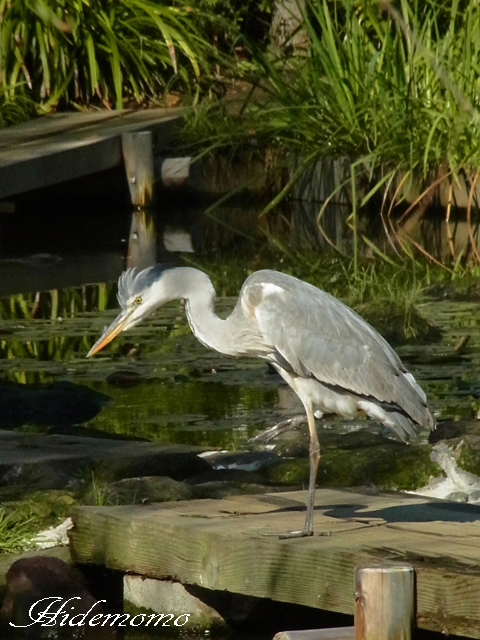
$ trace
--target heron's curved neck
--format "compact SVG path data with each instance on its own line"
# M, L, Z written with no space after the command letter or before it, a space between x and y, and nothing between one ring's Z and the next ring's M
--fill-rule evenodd
M199 341L210 348L229 355L237 355L229 347L231 343L231 318L223 320L217 316L214 309L216 294L210 279L206 274L194 268L182 267L175 270L178 297L185 298L187 318L192 331Z

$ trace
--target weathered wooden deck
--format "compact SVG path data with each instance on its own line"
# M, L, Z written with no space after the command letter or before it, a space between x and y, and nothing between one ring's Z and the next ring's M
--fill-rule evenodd
M109 169L122 164L123 158L121 135L138 131L151 131L155 133L157 146L164 146L171 140L173 132L173 121L180 117L182 109L155 108L146 110L102 111L83 113L63 113L42 117L23 124L10 127L0 131L0 199L9 197L38 188L49 186Z
M316 535L312 538L281 540L277 534L303 526L306 492L293 492L141 506L78 507L73 516L75 526L71 534L71 549L74 560L81 563L94 563L125 572L132 572L159 579L169 578L215 590L222 590L352 614L354 607L354 566L380 561L408 561L416 570L416 587L417 623L418 627L480 639L480 508L472 505L451 503L403 494L377 494L366 491L324 490L317 491L315 522Z

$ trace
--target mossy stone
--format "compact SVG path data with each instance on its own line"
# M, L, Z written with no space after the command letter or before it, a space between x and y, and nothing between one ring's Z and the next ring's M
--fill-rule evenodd
M460 440L455 450L455 457L459 466L463 469L475 475L480 476L480 437L476 436L470 436L466 435Z
M407 447L403 445L394 446L388 444L366 449L345 450L341 449L324 450L320 462L317 481L319 486L330 487L373 486L385 489L412 490L428 483L431 476L438 476L441 472L437 464L430 460L431 448L427 446ZM309 470L309 463L308 459L287 460L274 464L264 472L269 481L281 484L308 484Z
M110 484L107 491L108 503L113 504L136 504L156 502L168 502L173 501L188 500L193 497L193 493L192 489L188 484L176 481L168 477L150 476L137 478L127 478L114 483Z

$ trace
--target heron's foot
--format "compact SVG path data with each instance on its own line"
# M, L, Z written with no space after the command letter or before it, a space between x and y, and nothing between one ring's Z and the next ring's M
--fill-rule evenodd
M305 530L300 531L289 531L285 533L266 531L261 531L259 532L261 536L279 539L285 539L296 538L309 537L314 535L313 531L310 532Z
M307 423L306 415L301 414L281 422L263 431L249 440L249 442L258 442L266 444L273 440L280 435L294 428L299 428Z
M284 539L297 538L308 537L313 536L313 530L309 530L303 529L305 530L297 531L291 531L286 533L279 536L280 539Z

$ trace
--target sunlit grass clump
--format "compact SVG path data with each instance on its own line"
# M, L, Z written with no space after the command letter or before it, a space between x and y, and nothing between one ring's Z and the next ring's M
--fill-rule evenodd
M263 90L262 100L250 100L237 122L239 129L231 131L230 140L248 133L258 141L273 144L301 153L303 157L327 155L361 160L364 169L371 171L380 166L392 170L415 170L425 177L444 162L454 171L480 168L480 148L478 144L480 85L480 6L474 1L441 4L433 0L401 1L397 11L390 3L362 2L355 0L308 0L299 29L305 30L308 44L303 51L286 44L278 55L250 44L252 58L250 64L240 63L242 76ZM228 141L225 125L224 132L220 130L216 140Z
M261 48L249 42L250 59L239 62L234 73L251 83L252 91L241 108L233 113L217 104L206 114L198 114L187 126L188 133L204 149L242 149L265 150L282 162L285 157L297 158L296 168L289 171L284 188L264 213L289 192L302 173L322 158L344 158L349 168L334 191L347 188L353 208L354 251L360 243L356 211L362 206L381 214L386 232L399 253L411 239L404 226L403 233L396 233L416 208L431 200L442 184L448 189L461 173L470 196L468 217L475 202L474 189L480 167L480 5L472 0L439 3L435 0L364 2L357 0L306 0L298 30L305 33L303 49L288 41L278 50ZM318 226L322 225L323 207L319 203ZM401 211L391 209L403 201L408 201ZM400 216L411 203L412 207L400 221Z
M183 2L165 3L151 0L50 0L0 0L0 89L9 92L10 96L27 95L46 110L61 104L85 105L92 104L121 108L125 98L141 101L156 96L177 83L184 87L193 84L205 62L205 47L192 7Z

